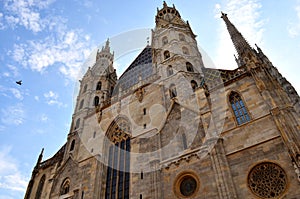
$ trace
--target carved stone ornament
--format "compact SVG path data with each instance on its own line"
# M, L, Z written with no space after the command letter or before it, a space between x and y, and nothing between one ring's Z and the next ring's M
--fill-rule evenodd
M137 89L135 93L136 97L140 103L141 102L142 102L145 92L145 89L141 87Z

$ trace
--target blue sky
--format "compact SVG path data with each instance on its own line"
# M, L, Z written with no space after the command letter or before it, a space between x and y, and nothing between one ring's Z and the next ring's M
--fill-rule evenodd
M0 5L0 130L0 199L23 198L26 187L39 153L44 146L44 159L51 157L65 142L69 130L73 109L74 95L80 74L83 64L95 48L101 45L108 37L116 38L120 35L125 36L127 31L148 30L155 25L154 19L157 7L162 8L162 1L154 0L139 0L121 1L113 0L109 1L97 0L1 0ZM220 11L226 12L229 18L236 26L252 46L257 43L277 68L294 86L299 94L300 90L299 66L300 60L299 52L300 46L300 0L218 0L204 1L194 0L184 1L166 1L170 6L173 2L184 20L188 20L194 32L197 36L198 45L205 51L218 68L232 69L236 67L233 55L234 50L223 22L220 18ZM119 76L131 60L122 57L115 62ZM20 86L14 82L22 79L24 83ZM132 58L136 53L124 52L122 54L131 54ZM122 42L117 45L122 46Z

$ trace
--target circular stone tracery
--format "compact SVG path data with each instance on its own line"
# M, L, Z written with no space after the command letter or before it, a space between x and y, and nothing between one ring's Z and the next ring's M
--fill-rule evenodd
M257 196L263 198L276 198L280 196L285 192L287 185L287 179L286 175L284 171L279 165L269 162L265 162L259 164L252 168L248 176L248 185L252 192Z
M200 185L199 178L198 180L197 174L192 171L185 171L177 176L174 182L174 192L178 199L179 198L188 198L195 197L199 189Z

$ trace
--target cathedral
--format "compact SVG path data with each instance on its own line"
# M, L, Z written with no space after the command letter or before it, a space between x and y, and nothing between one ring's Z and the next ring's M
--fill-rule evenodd
M80 87L66 143L49 159L43 161L43 149L39 156L27 188L25 199L172 199L178 198L211 199L255 199L282 198L293 199L300 198L300 99L295 89L282 75L258 46L252 47L234 25L225 13L220 13L236 50L236 68L232 70L209 68L205 66L193 32L189 23L183 19L174 5L170 6L164 2L162 8L158 9L155 18L155 26L152 30L150 41L119 78L114 67L114 55L109 40L97 52L94 64L89 67L80 81Z

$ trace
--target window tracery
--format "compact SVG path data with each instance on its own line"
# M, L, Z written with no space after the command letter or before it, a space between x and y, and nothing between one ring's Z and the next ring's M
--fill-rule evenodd
M277 198L281 196L285 191L287 187L287 177L285 171L278 165L274 163L270 162L263 162L253 167L249 173L248 178L248 185L253 194L261 198Z
M69 193L70 189L70 181L68 178L64 180L61 187L60 191L60 195L63 195Z
M231 92L231 94L229 96L229 101L231 105L231 107L235 116L236 122L237 120L238 125L240 125L249 121L250 121L250 117L248 112L242 99L240 95L236 92Z
M128 121L120 117L117 121L113 122L108 131L107 137L110 142L108 149L108 163L106 181L105 195L105 199L129 199L130 170L130 141L131 131L130 126Z

